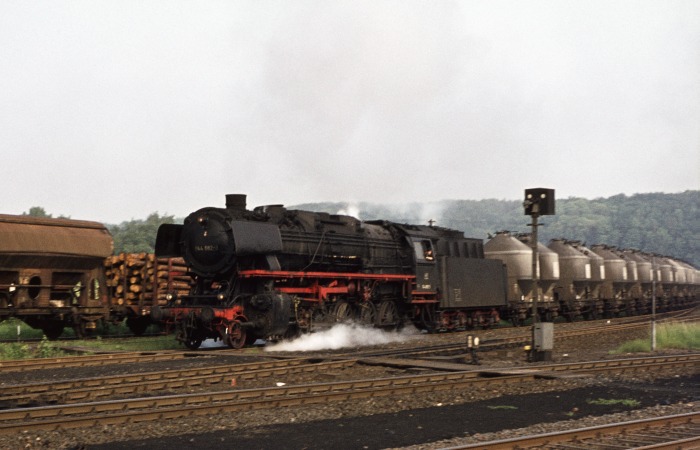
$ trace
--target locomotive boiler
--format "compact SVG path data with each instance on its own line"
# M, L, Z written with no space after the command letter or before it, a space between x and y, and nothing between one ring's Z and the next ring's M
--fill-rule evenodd
M312 331L316 324L353 319L382 328L398 328L408 320L427 330L450 330L498 322L498 310L506 304L506 274L502 262L485 259L482 240L465 238L462 232L434 226L407 225L384 221L362 221L349 216L287 209L280 205L262 206L248 211L245 195L226 195L226 208L208 207L191 213L182 225L166 224L159 228L156 240L156 255L160 257L183 257L194 282L190 294L173 296L167 304L150 310L152 318L177 327L177 338L191 348L198 348L205 339L221 339L236 349L258 338L272 338Z

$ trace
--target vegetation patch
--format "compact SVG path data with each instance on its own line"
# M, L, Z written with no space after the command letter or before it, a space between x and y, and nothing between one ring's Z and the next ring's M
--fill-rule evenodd
M34 329L27 325L23 322L15 318L10 318L0 323L0 339L5 340L35 339L40 339L43 335L43 330Z
M44 336L43 330L33 328L17 318L10 318L0 323L0 340L8 341L13 340L18 341L40 339ZM101 321L97 323L97 327L93 332L93 336L133 336L133 334L124 321L117 324L108 324ZM151 324L145 331L146 334L157 334L163 331L157 324ZM70 327L66 327L60 337L70 339L76 337L74 330Z
M65 356L69 354L71 348L79 349L87 353L113 351L155 351L180 349L184 347L170 335L144 338L104 339L98 337L94 339L63 341L62 342L48 341L44 336L38 344L32 344L24 342L8 343L0 346L0 359L6 360L15 359L45 358Z
M605 406L622 405L628 407L638 407L642 404L640 401L632 399L607 399L599 398L594 400L587 400L588 404Z
M0 346L0 359L5 360L41 358L50 358L63 356L67 353L44 337L35 345L21 342L4 344L5 345Z
M182 350L184 347L171 335L163 336L115 339L102 339L100 336L94 339L71 341L70 345L86 349L93 349L96 351L150 351L171 350L175 349Z
M657 349L675 349L696 350L700 349L700 323L673 323L669 324L661 324L657 326L656 341L656 345ZM610 353L624 353L647 352L651 351L651 343L650 339L638 339L626 342L621 345Z
M519 407L508 405L499 405L495 406L488 406L489 409L496 410L517 410L518 408Z

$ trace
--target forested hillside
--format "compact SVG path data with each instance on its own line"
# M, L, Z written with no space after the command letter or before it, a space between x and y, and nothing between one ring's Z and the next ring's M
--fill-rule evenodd
M650 193L628 196L622 195L591 200L579 198L558 199L556 203L556 216L542 216L539 233L540 241L546 244L552 238L560 237L584 241L589 245L601 243L627 248L634 248L680 258L700 268L700 191L687 191L679 194ZM447 200L422 204L384 205L369 203L326 203L289 205L289 209L301 209L353 215L363 220L384 219L403 223L426 224L433 219L437 225L465 231L466 236L487 239L488 235L500 230L529 233L530 216L525 216L521 201L492 200ZM161 223L183 222L171 216L160 216L155 212L144 220L134 220L109 227L115 239L115 251L153 251L157 227Z

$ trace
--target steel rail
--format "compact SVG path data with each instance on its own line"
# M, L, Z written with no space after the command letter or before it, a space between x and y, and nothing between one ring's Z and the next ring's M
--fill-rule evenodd
M203 370L185 371L174 377L174 373L165 374L161 377L151 377L145 380L133 380L139 375L130 375L126 377L130 381L118 382L119 377L113 377L108 385L81 385L74 382L68 382L62 385L60 390L56 390L50 382L37 385L24 385L15 387L16 393L2 397L4 402L24 405L34 402L56 403L61 401L63 404L96 400L102 398L148 393L165 390L172 390L227 383L236 384L242 381L251 380L302 373L316 373L320 371L347 368L357 363L352 360L343 360L317 363L297 364L267 363L267 368L262 364L256 364L259 368L245 368L238 366L228 366L226 370L207 371ZM90 383L100 379L89 379Z
M137 362L150 362L183 359L189 353L181 352L164 351L166 352L139 352L117 353L50 358L46 358L19 360L10 360L0 361L0 373L60 368L73 367L86 367Z
M635 323L620 323L591 326L575 330L563 330L555 329L555 339L574 339L589 335L595 335L602 332L608 333L623 332L632 329L641 328L648 326L648 322L637 322ZM414 349L397 349L397 350L356 352L352 354L355 357L361 356L365 357L376 356L382 356L417 355L435 353L446 353L458 351L466 351L466 343L449 343L447 344L441 344ZM531 331L523 328L523 332L516 336L504 337L486 340L482 341L479 347L480 352L512 347L527 344L531 342ZM340 355L352 355L344 353Z
M193 376L213 375L235 371L241 372L288 366L300 365L308 362L308 358L299 358L291 360L254 362L234 365L230 364L211 366L167 370L116 375L112 375L65 380L38 382L23 384L12 384L0 386L0 397L37 392L59 391L83 388L99 388L114 385L122 385L126 383L135 383L147 381L156 381Z
M225 411L237 411L282 406L293 406L317 403L423 392L435 392L476 385L497 385L534 380L540 376L539 372L521 373L495 377L481 377L479 372L469 371L420 375L330 383L319 383L263 389L232 390L206 393L175 395L124 400L118 400L34 408L15 409L0 411L0 434L7 434L21 430L66 428L103 423L120 423L208 414ZM697 359L692 361L664 361L658 357L657 365L664 365L697 364ZM616 371L624 366L615 365ZM90 417L76 417L86 414Z
M533 380L532 375L517 375L503 378L467 378L448 382L392 383L388 380L363 381L306 385L266 389L230 391L213 394L191 394L187 396L157 397L135 400L88 403L84 404L20 410L0 411L0 435L9 434L20 431L41 429L48 430L73 428L103 424L120 424L216 414L224 412L245 411L267 408L297 406L356 399L363 399L423 392L437 392L475 384L490 386ZM17 423L7 423L13 419Z
M548 371L578 371L576 372L595 370L602 368L608 368L612 369L623 368L633 368L636 366L643 366L651 364L670 363L685 363L696 364L700 363L700 353L683 354L663 356L651 356L619 359L577 362L550 364L539 366L534 366L529 369Z
M695 411L690 413L597 426L557 432L535 435L450 447L444 450L482 449L497 450L523 449L564 444L568 442L575 442L576 448L582 449L586 447L586 440L600 438L601 436L620 435L652 428L673 427L692 425L696 427L694 434L686 434L680 438L666 437L663 442L657 442L641 447L639 441L632 447L638 449L677 448L696 448L700 443L700 436L697 428L700 424L700 412ZM644 436L646 443L649 443L648 436Z

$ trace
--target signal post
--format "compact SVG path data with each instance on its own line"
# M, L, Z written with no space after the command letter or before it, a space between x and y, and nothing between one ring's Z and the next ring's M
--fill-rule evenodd
M532 227L531 241L532 253L532 343L529 357L530 361L550 361L552 357L553 341L553 323L541 321L538 313L539 291L539 266L538 243L538 219L540 215L555 215L555 204L554 189L540 188L525 189L525 199L523 203L525 215L530 215L532 219L530 226Z

